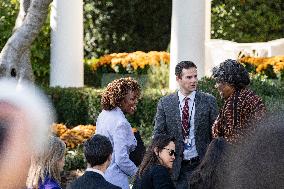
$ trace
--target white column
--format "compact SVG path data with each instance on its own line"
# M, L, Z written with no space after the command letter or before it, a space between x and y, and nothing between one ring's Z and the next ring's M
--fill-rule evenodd
M176 89L177 85L176 84L174 71L177 63L184 60L188 60L192 61L197 65L198 69L198 78L204 76L205 68L205 41L210 40L210 10L211 4L210 0L172 0L172 14L171 35L170 56L171 60L170 67L170 89Z
M50 86L73 87L81 87L84 85L83 66L83 0L54 0L52 4L51 13L51 17L50 22L52 31L51 34L51 59L50 82Z

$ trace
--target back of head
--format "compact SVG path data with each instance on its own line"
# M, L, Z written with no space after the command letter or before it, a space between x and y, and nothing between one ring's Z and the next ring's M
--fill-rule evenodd
M97 134L95 135L84 143L84 154L88 164L90 164L91 167L93 167L97 165L101 165L105 163L108 159L111 154L112 154L113 150L112 144L108 138L102 135Z
M205 155L202 161L192 174L190 178L190 188L195 189L203 189L210 188L212 189L217 188L221 188L222 178L223 175L221 173L223 172L224 168L227 164L227 157L229 156L231 148L230 144L226 142L227 141L223 138L217 138L213 140L212 140L208 147Z
M40 180L44 181L47 176L54 179L59 182L60 180L60 174L61 168L59 163L64 157L66 146L64 142L59 138L54 136L50 136L48 142L44 147L42 151L39 153L34 154L31 159L31 164L28 176L27 182L27 186L28 188L32 188L37 187Z
M30 161L30 157L33 152L39 152L45 144L50 127L53 122L53 110L46 96L32 84L23 82L18 84L15 80L0 79L0 126L1 130L0 157L0 171L1 175L0 182L0 188L19 188L23 187L25 183Z
M178 63L175 68L175 75L180 77L182 73L183 68L184 69L197 68L197 66L191 61L182 61Z
M218 82L224 82L229 84L237 88L243 88L250 84L250 80L249 75L247 71L242 64L236 61L237 60L227 59L218 66L214 67L212 71L213 72L212 75L214 79Z
M283 123L284 116L284 112L271 116L257 127L256 130L252 136L244 140L242 144L235 149L231 157L231 165L228 169L227 188L246 189L271 188L284 188L284 147L283 149L284 141L284 121Z

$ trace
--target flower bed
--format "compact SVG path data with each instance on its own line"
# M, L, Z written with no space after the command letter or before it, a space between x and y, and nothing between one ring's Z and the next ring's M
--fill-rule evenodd
M95 134L96 127L93 125L79 125L70 129L69 129L63 124L54 124L52 127L52 132L63 140L67 146L67 147L72 148L78 147L76 146L80 144L81 144L86 140L90 138Z
M68 148L72 148L72 149L83 143L86 140L90 138L94 135L96 130L96 126L92 125L79 125L70 129L69 129L63 124L53 124L52 127L52 132L61 139L63 140ZM132 131L135 132L138 130L136 128L132 128Z
M170 60L170 54L166 52L151 51L147 53L140 51L135 51L137 52L129 53L116 53L105 55L99 58L100 59L95 59L85 60L86 63L90 65L95 70L99 71L103 73L114 73L129 74L133 73L140 74L146 74L148 69L152 66L158 66L162 63L164 63L169 64Z
M244 57L239 59L240 62L245 64L247 69L251 72L254 73L267 76L268 78L272 78L274 79L276 78L284 80L284 56L275 56L273 57Z

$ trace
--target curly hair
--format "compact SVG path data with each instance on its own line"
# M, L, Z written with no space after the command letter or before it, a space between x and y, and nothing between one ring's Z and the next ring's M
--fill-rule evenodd
M137 96L135 97L139 98L141 90L139 85L138 82L130 77L126 78L117 79L108 84L106 90L102 93L101 104L102 108L105 110L111 110L115 108L115 107L119 107L121 102L125 97L128 93L129 91L133 91Z
M171 142L175 142L175 138L168 135L162 134L158 134L153 138L152 142L147 149L142 162L136 174L140 179L144 173L147 169L155 164L160 164L158 156L155 153L154 149L157 148L160 153L163 149L165 147Z
M214 67L212 71L213 73L212 75L214 79L218 82L225 82L231 85L237 89L241 89L244 88L249 85L250 81L249 75L247 71L242 64L241 65L238 61L230 59L227 59L218 66Z

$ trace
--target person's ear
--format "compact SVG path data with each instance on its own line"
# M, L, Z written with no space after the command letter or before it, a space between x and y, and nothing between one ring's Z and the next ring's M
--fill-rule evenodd
M156 146L154 149L155 156L156 154L158 157L159 153L158 148Z
M107 160L110 162L111 162L112 158L112 154L110 154Z
M176 76L176 81L178 82L180 80L180 76Z

